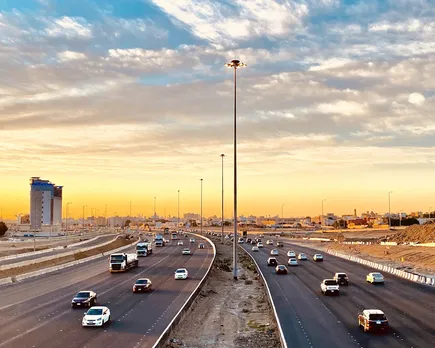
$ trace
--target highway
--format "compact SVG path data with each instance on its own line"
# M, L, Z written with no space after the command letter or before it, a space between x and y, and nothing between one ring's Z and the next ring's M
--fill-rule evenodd
M188 238L182 238L185 246L176 246L174 241L162 248L153 248L153 254L144 258L139 258L139 267L128 272L111 274L109 270L108 259L104 258L18 283L0 287L0 347L17 348L35 347L54 348L103 347L130 348L151 347L196 287L206 272L213 258L213 248L205 241L205 249L197 249L198 239L195 244L188 243ZM98 305L107 305L111 311L111 323L104 328L81 328L84 309L71 309L70 302L73 296L80 290L94 290L98 297ZM132 294L132 285L138 277L147 277L151 279L154 291L147 294ZM174 280L174 270L181 267L188 268L189 280ZM193 252L190 256L180 254L183 247L190 247Z
M373 285L366 282L366 275L373 270L363 265L349 261L305 247L293 245L282 238L272 238L276 244L277 239L284 242L284 247L279 248L278 264L285 264L289 271L289 275L276 275L274 267L267 266L266 262L271 250L277 247L265 245L268 238L263 238L264 248L257 252L251 252L252 245L242 244L241 246L253 256L263 272L273 297L284 334L289 347L363 347L368 348L383 347L433 347L435 340L435 289L407 281L389 274L384 274L386 285ZM365 333L358 327L357 320L358 313L364 309L382 309L389 320L390 330L389 334ZM346 272L351 283L348 287L340 285L340 296L324 296L320 290L320 284L323 279L332 278L335 272ZM308 261L298 261L299 266L293 268L287 265L289 250L307 253ZM321 253L324 257L324 263L315 263L311 257L316 253Z
M56 255L62 256L62 254L76 250L89 247L107 242L114 239L116 235L112 234L113 235L109 235L101 236L94 240L90 240L83 243L77 246L67 247L69 248L55 250L33 255L30 255L22 257L18 257L0 261L0 265L4 265L13 264L19 262L27 261L44 257Z

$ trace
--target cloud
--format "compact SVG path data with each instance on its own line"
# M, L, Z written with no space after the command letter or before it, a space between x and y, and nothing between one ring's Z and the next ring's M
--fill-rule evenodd
M425 98L422 94L418 93L410 93L408 97L408 102L415 105L419 106L423 104L425 102Z
M57 53L57 57L58 57L60 61L65 62L63 61L78 60L85 59L86 57L86 55L80 52L68 51L65 51Z
M54 20L45 30L46 34L51 37L81 38L87 39L92 37L92 26L83 18L74 18L65 16Z
M318 105L319 111L324 114L331 114L335 115L337 114L345 116L358 116L366 114L366 108L367 106L361 103L356 102L352 101L339 100L332 103L322 103Z

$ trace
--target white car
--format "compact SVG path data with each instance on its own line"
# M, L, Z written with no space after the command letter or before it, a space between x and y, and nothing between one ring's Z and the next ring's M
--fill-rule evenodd
M324 295L327 295L328 293L332 294L339 295L339 291L340 293L338 282L334 279L324 279L321 284L321 290Z
M170 242L170 240L168 239L164 239L164 243L165 243L169 244Z
M263 248L263 243L262 242L258 242L257 245L258 248Z
M307 260L307 257L305 253L299 253L298 255L298 259L301 260Z
M274 245L273 240L267 240L266 243L268 245L273 245L273 243Z
M293 251L288 251L287 256L287 257L291 258L295 258L296 257L296 253Z
M384 278L382 274L378 272L371 272L373 273L369 273L366 277L366 281L372 283L384 283Z
M175 271L174 279L187 279L188 275L188 273L187 269L183 268L180 268Z
M290 258L288 261L288 265L291 266L298 266L298 263L296 258Z
M110 311L108 307L102 306L92 306L88 311L84 313L84 316L82 320L82 325L83 327L90 326L102 326L110 321Z
M191 255L191 252L189 248L184 248L182 251L182 255Z
M257 246L253 246L252 249L253 252L258 252L259 251L259 247Z
M239 238L238 240L238 244L243 244L244 243L244 239L243 238Z
M183 246L183 241L179 240L177 243L177 246Z
M317 262L323 262L323 255L319 254L315 254L313 257L313 260Z
M279 255L279 251L277 249L273 249L270 251L270 255L274 256L278 256Z
M194 238L190 238L190 243L195 243L195 239Z

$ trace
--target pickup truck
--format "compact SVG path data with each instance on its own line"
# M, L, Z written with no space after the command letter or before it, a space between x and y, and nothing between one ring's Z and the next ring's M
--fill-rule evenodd
M336 280L334 279L324 279L321 284L321 290L324 295L331 294L339 295L340 289L339 291L339 286Z
M347 274L342 272L338 272L334 275L333 279L336 280L339 285L349 285L349 280Z

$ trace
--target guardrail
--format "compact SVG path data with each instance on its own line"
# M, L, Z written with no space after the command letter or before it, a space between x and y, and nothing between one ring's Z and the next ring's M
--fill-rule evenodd
M212 245L214 254L212 261L208 269L198 285L181 308L177 313L153 346L153 348L159 348L164 346L166 338L168 337L175 327L181 320L186 312L190 307L196 298L204 284L206 279L207 279L214 264L216 256L216 248L214 243L208 238L204 236L192 233L186 232L189 234L197 236L198 238L202 238L208 241Z
M100 244L76 250L68 251L64 253L61 253L44 257L41 257L11 264L1 265L0 266L0 271L24 266L43 262L59 258L73 255L77 253L84 252L90 250L107 245L113 242L116 238L115 238L111 240Z
M431 286L435 286L435 278L421 275L415 274L384 265L374 262L356 257L354 256L341 253L328 249L325 251L329 254L368 266L379 270L385 272L401 277L410 281Z
M73 261L59 265L23 274L11 277L0 279L0 285L8 284L9 283L13 283L44 274L46 274L83 263L103 257L111 254L117 252L127 249L131 247L137 243L137 239L135 241L129 244L116 249L101 253L102 254L95 255L75 261Z
M267 292L268 296L268 300L273 309L274 315L277 323L279 334L281 344L283 348L288 348L287 343L285 339L284 333L282 329L281 325L272 296L266 280L263 273L260 268L258 264L252 255L246 250L243 247L239 246L253 261L256 266L258 272L261 276L264 285L265 285Z
M38 255L58 250L67 249L63 246L56 246L58 247L49 248L41 250L30 252L11 255L0 257L0 262L2 261L26 257L34 255ZM68 245L68 248L75 247L92 241L100 238L107 235L117 235L113 233L109 233L111 234L106 234L97 236L93 238L79 242Z

